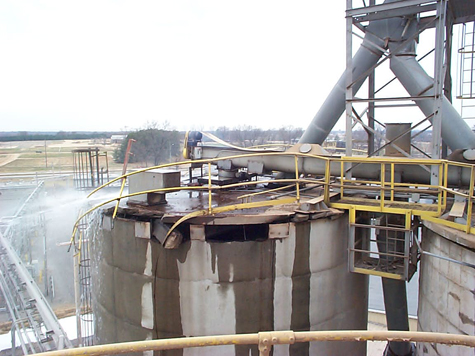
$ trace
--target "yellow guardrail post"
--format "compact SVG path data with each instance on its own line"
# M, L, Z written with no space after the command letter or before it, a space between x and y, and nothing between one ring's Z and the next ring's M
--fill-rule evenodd
M444 189L441 189L441 186L443 186L445 177L444 176L443 171L444 173L443 164L444 163L440 164L439 165L439 172L438 176L439 180L438 185L438 205L437 209L438 215L441 215L442 213L442 209L444 201L443 193Z
M117 214L118 209L120 202L120 197L122 196L126 181L127 178L124 177L122 180L121 186L119 194L119 199L117 201L113 212L112 219L116 219L115 218Z
M471 229L472 211L472 199L474 188L474 183L475 185L474 178L474 166L470 167L470 184L468 197L467 218L466 233L470 233Z
M444 188L446 188L448 187L448 167L449 165L447 161L443 163L444 171L444 177L443 184ZM447 205L447 191L448 190L444 189L442 196L443 196L443 205L441 211L445 210Z
M348 261L350 272L353 272L355 267L355 242L356 238L355 233L356 233L356 229L354 225L356 221L356 210L355 206L351 205L349 208L349 213L348 211L349 219L349 261Z
M300 195L299 182L299 178L298 161L298 156L296 155L294 156L295 166L295 170L296 188L296 197L298 203L300 200Z
M329 205L330 189L330 165L331 161L329 160L327 160L325 164L326 169L325 167L324 190L324 200L325 204Z
M211 178L211 163L208 163L208 201L209 206L208 207L208 213L211 214L212 214L212 197Z
M344 175L344 161L342 158L340 161L340 180L341 184L340 193L340 199L343 199L344 193L345 173Z
M381 191L380 198L380 206L381 212L384 208L385 192L384 190L385 186L385 163L382 162L381 165L381 169L380 178L381 176L380 185L381 189L379 190Z
M410 253L410 239L412 231L412 211L408 209L405 213L405 230L406 230L404 234L405 238L404 259L404 279L407 281L409 277L409 273Z
M394 190L395 186L394 163L392 163L390 164L391 170L391 184L390 201L393 202L394 200Z

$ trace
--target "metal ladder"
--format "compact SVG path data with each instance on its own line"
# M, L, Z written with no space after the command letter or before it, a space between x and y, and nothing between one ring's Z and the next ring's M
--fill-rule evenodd
M459 81L457 99L461 100L461 117L469 121L475 119L475 22L469 22L462 25L461 46L458 51L459 55Z

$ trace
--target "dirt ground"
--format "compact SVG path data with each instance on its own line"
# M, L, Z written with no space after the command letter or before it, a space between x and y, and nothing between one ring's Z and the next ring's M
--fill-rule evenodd
M11 162L15 161L20 155L21 154L1 154L0 157L0 167L10 163Z

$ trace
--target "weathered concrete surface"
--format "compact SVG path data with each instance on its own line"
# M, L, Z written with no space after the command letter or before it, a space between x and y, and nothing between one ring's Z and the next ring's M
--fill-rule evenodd
M423 255L421 262L419 298L418 325L418 331L441 332L446 333L475 335L475 270L471 268L433 257ZM446 234L447 228L434 224L429 224L430 228L425 227L423 233L423 249L428 252L473 264L475 264L475 251L457 243L449 237L456 236L458 242L463 233L452 230L452 234ZM466 347L439 345L424 343L418 343L418 355L474 355L474 349Z
M347 216L336 220L324 219L290 225L290 237L282 239L265 239L258 241L213 242L196 240L183 242L176 250L166 250L154 240L135 237L134 220L116 219L113 225L105 222L102 236L93 243L94 272L93 277L93 303L96 316L96 335L98 343L173 337L244 333L272 330L296 330L366 329L368 281L366 276L349 273L347 265ZM365 343L322 343L275 346L274 355L344 355L366 355ZM161 355L258 355L257 346L228 346L162 352Z

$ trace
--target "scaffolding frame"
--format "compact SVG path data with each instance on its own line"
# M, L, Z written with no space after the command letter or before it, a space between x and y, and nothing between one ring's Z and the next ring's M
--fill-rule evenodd
M443 95L443 88L445 73L446 55L445 46L450 47L450 41L445 42L445 33L447 6L447 0L411 0L387 3L377 5L374 0L370 0L369 5L358 8L353 8L353 0L347 0L346 19L346 105L346 155L352 156L353 141L352 132L355 125L360 124L368 134L368 156L372 156L380 150L375 151L374 140L378 135L390 145L405 156L410 157L405 151L394 143L396 139L389 141L375 130L375 122L383 126L376 118L374 110L378 107L405 107L415 105L404 102L415 100L434 100L434 113L415 124L418 126L424 122L432 121L432 130L431 153L430 158L436 159L441 158L442 143L441 134L441 110ZM352 88L357 81L352 79L353 57L353 38L355 34L353 26L364 32L367 28L362 24L366 21L384 19L402 15L412 15L420 17L424 25L422 29L416 35L428 28L435 27L435 46L433 51L435 55L434 70L434 95L422 95L415 97L397 97L377 98L376 95L381 88L375 91L375 71L379 66L390 58L393 54L386 50L381 60L371 68L368 84L368 97L363 99L355 98ZM368 106L360 116L354 108L353 103L367 102ZM361 118L366 112L368 120L367 125ZM434 184L437 180L438 172L433 171ZM411 36L406 41L413 40L415 36ZM425 13L429 13L427 17L422 17ZM436 16L430 15L435 11Z
M96 147L95 148L77 149L72 151L73 155L73 178L76 189L86 189L95 188L109 181L109 169L107 152L100 152L100 148Z

